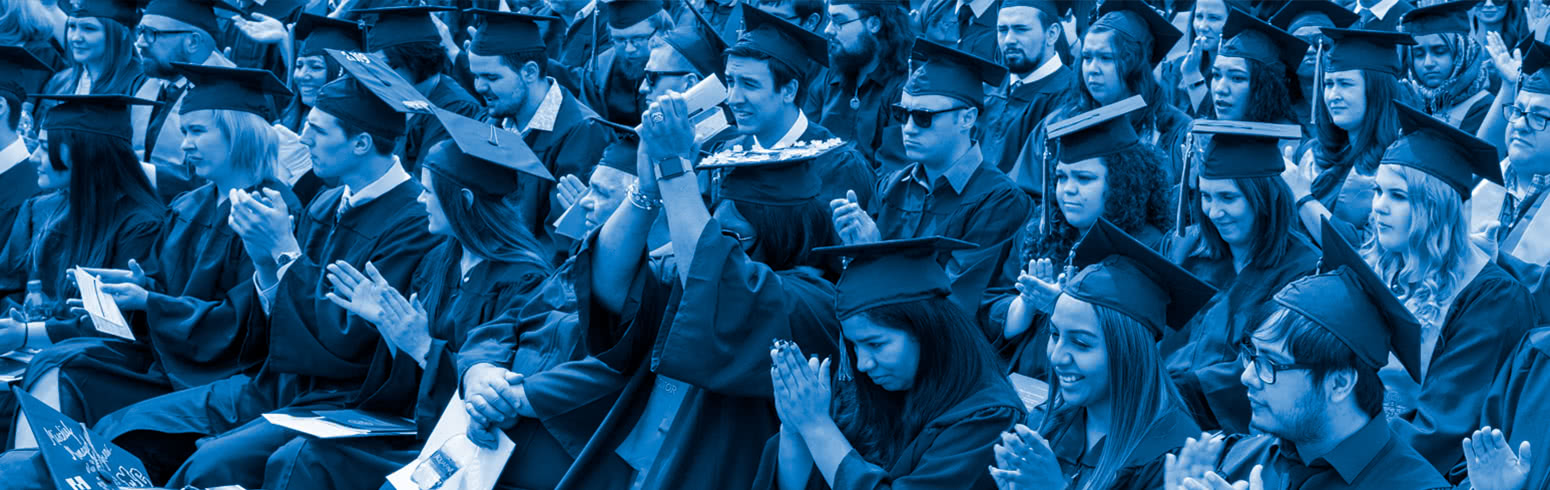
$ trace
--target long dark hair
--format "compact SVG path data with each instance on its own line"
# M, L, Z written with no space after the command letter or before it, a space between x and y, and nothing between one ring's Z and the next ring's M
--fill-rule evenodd
M854 6L859 16L863 18L870 16L880 19L881 27L876 36L879 60L877 68L880 74L899 73L908 69L912 46L915 39L915 33L911 26L910 15L905 8L891 5L859 4Z
M796 205L781 206L757 204L743 201L731 200L739 213L755 230L754 244L750 252L758 255L758 260L775 271L783 271L802 266L816 267L827 277L835 278L840 270L839 261L828 256L818 256L810 253L811 249L838 243L838 236L833 227L827 207L815 199Z
M1094 25L1086 35L1107 32L1112 33L1111 41L1115 51L1115 61L1123 82L1133 93L1141 95L1148 105L1132 113L1130 119L1138 134L1146 135L1155 130L1160 131L1156 122L1163 108L1171 103L1170 94L1154 78L1149 61L1148 47L1142 43L1131 39L1130 34L1117 32L1104 25ZM1080 109L1085 110L1095 109L1101 105L1093 97L1085 83L1078 83L1082 97ZM1082 76L1081 64L1084 60L1079 57L1077 61L1078 77Z
M1000 387L1011 390L1009 381L1001 375L1002 367L997 364L997 356L972 318L944 296L928 299L876 307L859 314L877 325L907 332L920 346L914 385L906 392L890 392L875 384L858 370L854 362L841 362L840 372L849 375L849 381L836 381L831 412L838 426L866 460L886 467L892 464L905 446L930 422L970 396L984 389ZM856 359L854 346L847 339L843 345L845 359Z
M451 180L443 178L431 171L429 186L432 190L446 217L455 239L465 248L482 259L501 262L514 262L533 261L547 264L545 249L524 224L530 222L522 214L518 204L508 197L476 197L470 201L463 198L464 188Z
M104 33L104 42L105 72L96 75L100 78L92 81L90 94L111 94L134 95L146 78L141 70L134 44L134 33L130 28L113 19L105 17L92 17L100 22ZM71 60L68 67L53 76L48 83L46 91L50 93L74 93L79 76L87 76L84 65L73 61L67 54L66 59Z
M1288 185L1278 176L1233 179L1246 203L1254 213L1254 223L1250 238L1252 254L1248 261L1255 264L1266 265L1278 263L1287 253L1297 219L1291 192ZM1199 223L1201 240L1193 255L1214 259L1221 259L1230 256L1230 250L1209 218L1204 213L1200 202L1197 198L1189 204L1194 223Z
M1280 62L1267 63L1248 58L1243 58L1247 65L1250 78L1249 102L1246 120L1250 122L1283 123L1293 123L1298 120L1293 108L1293 95L1288 85L1290 80L1287 68ZM1301 96L1299 89L1297 97Z
M312 108L304 103L294 80L295 64L300 63L302 58L313 57L322 57L326 68L326 77L325 84L336 80L342 73L342 66L330 56L323 54L315 54L311 55L301 55L296 57L291 68L293 76L288 78L293 95L289 104L282 113L280 123L298 134L303 130L306 115Z
M1134 234L1148 225L1164 232L1173 228L1173 193L1164 168L1165 157L1153 146L1144 143L1101 158L1107 171L1105 195L1102 217L1128 233ZM1051 221L1050 233L1040 235L1037 214L1024 226L1024 248L1019 252L1020 264L1039 258L1063 260L1080 237L1081 231L1070 225L1058 208L1049 213ZM1054 199L1050 199L1049 206L1057 206Z
M1111 407L1111 425L1105 437L1104 449L1088 478L1081 484L1084 489L1108 489L1142 441L1151 423L1164 413L1183 408L1181 397L1164 367L1162 357L1148 328L1129 316L1102 305L1092 304L1104 337L1104 347L1109 358L1108 369L1110 383L1107 400ZM1052 361L1048 370L1050 396L1042 407L1047 414L1037 430L1041 434L1051 434L1068 429L1084 407L1068 406L1060 394L1058 376L1054 375Z
M34 268L39 268L41 254L47 253L65 258L60 262L72 266L105 266L111 244L115 240L111 226L117 216L140 209L159 210L162 205L127 140L69 130L49 130L48 152L53 168L72 171L67 189L65 217L55 223L47 233L57 233L61 236L60 250L33 250ZM36 240L39 247L50 240ZM64 157L66 147L70 158L68 163Z
M1311 185L1312 194L1321 200L1329 197L1353 169L1365 175L1374 174L1385 150L1399 135L1397 112L1390 102L1397 100L1407 103L1413 102L1394 75L1363 69L1366 106L1363 120L1354 134L1335 125L1329 114L1323 107L1325 103L1323 87L1314 87L1319 107L1315 129L1318 140L1314 154L1321 171Z

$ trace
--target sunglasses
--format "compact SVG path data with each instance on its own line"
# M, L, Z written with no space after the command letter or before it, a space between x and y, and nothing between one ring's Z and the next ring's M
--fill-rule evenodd
M927 129L933 126L934 121L937 116L945 113L967 109L968 107L962 106L939 110L928 110L907 108L899 104L894 104L893 109L898 113L903 115L912 121L916 127L923 129Z
M672 76L686 76L694 73L693 72L683 71L648 71L645 72L645 79L648 85L653 86L657 85L661 80L662 78Z

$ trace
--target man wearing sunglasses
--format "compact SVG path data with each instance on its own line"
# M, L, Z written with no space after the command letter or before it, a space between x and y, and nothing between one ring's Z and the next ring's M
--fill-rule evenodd
M1391 353L1412 379L1421 380L1421 327L1356 250L1325 222L1325 248L1319 274L1294 281L1275 295L1271 313L1256 331L1246 333L1240 357L1245 368L1239 379L1246 387L1252 410L1251 425L1257 435L1203 436L1188 442L1176 458L1169 456L1166 472L1166 488L1219 488L1233 481L1254 488L1307 489L1378 488L1407 489L1452 488L1430 464L1392 431L1385 415L1385 388L1377 372L1390 363Z
M604 3L611 46L600 52L590 65L572 69L582 71L572 75L581 81L581 98L602 117L611 122L629 126L640 124L640 116L649 102L638 90L643 80L653 38L672 29L672 19L663 9L660 0L617 0Z
M911 163L879 181L876 197L868 202L853 195L830 201L835 227L846 245L939 235L979 244L976 248L954 251L945 266L953 282L952 299L971 314L978 311L980 296L997 276L1015 235L1031 213L1032 200L998 169L985 163L973 133L984 103L984 85L1000 83L1007 74L1003 67L961 51L926 40L918 40L913 48L912 71L897 109L906 119L902 130L904 153Z
M139 94L162 103L151 110L148 122L136 118L136 124L147 124L142 128L136 128L136 148L141 151L142 160L153 164L148 169L150 179L160 195L168 201L183 191L192 189L192 172L184 167L179 112L183 95L188 91L189 81L172 66L174 62L229 67L236 66L219 53L213 34L220 32L214 11L208 0L154 0L147 5L140 23L135 29L135 44L144 73L160 82L148 84L159 90L153 94Z

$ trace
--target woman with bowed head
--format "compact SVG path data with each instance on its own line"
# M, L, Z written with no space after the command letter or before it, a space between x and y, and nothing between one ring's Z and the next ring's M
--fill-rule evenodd
M1056 264L1064 264L1078 238L1103 218L1154 249L1161 246L1165 233L1173 228L1173 210L1170 183L1166 180L1162 154L1135 133L1128 119L1146 104L1138 97L1134 97L1050 125L1050 135L1059 145L1058 155L1054 153L1048 197L1014 240L1016 253L1002 271L1007 283L1013 283L1015 288L992 289L981 309L987 334L1008 363L1010 371L1038 378L1045 374L1046 330L1038 327L1045 324L1059 291Z
M1421 107L1426 112L1467 133L1476 134L1495 99L1490 89L1493 72L1489 52L1471 34L1470 11L1482 0L1456 0L1415 9L1406 14L1400 27L1415 38L1416 44L1405 49L1408 72L1408 82L1420 97Z
M1215 293L1214 289L1106 221L1099 221L1076 248L1073 265L1083 267L1062 288L1049 323L1050 397L1032 412L1027 422L1004 434L996 450L997 465L990 470L1001 489L1152 489L1163 476L1164 457L1199 431L1165 371L1155 343L1167 329L1185 324Z
M941 488L995 488L984 468L994 461L991 449L1000 434L1025 416L1025 409L971 318L949 299L950 281L939 260L949 251L975 245L939 236L814 249L814 253L842 255L853 258L837 285L836 306L844 342L836 372L831 373L831 359L806 358L794 342L777 340L770 351L775 405L781 422L780 433L767 443L755 488L808 489Z

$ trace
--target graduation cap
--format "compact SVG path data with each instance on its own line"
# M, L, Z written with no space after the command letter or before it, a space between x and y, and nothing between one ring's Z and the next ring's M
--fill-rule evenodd
M173 67L180 71L192 82L193 86L183 98L180 107L180 114L201 110L231 110L251 113L262 117L266 120L272 119L275 112L270 96L288 97L293 93L269 71L265 70L180 63L173 63Z
M662 39L686 59L702 74L720 73L724 70L725 60L724 53L728 46L727 42L719 33L714 25L708 21L698 9L688 8L693 18L692 22L678 25L671 31L663 35Z
M1432 34L1454 33L1465 34L1472 32L1470 17L1470 10L1479 4L1482 0L1458 0L1417 8L1405 13L1400 21L1400 29L1404 32L1417 36Z
M155 15L170 18L190 25L202 30L207 34L213 37L219 36L221 32L214 9L215 0L150 0L144 9L144 16Z
M1183 37L1183 33L1173 26L1170 21L1141 0L1106 0L1098 8L1099 19L1095 22L1093 27L1103 26L1121 36L1148 47L1151 51L1149 58L1150 65L1155 65L1164 60L1174 45Z
M1534 93L1550 95L1550 45L1537 41L1531 36L1523 40L1517 47L1522 57L1520 79L1520 90Z
M1219 56L1252 59L1266 64L1278 61L1285 67L1293 69L1300 65L1302 59L1308 50L1309 44L1287 32L1268 23L1242 10L1234 8L1229 11L1228 19L1222 30L1221 37L1224 41L1219 52Z
M1209 285L1173 263L1101 217L1073 249L1071 266L1081 268L1064 286L1062 293L1091 304L1101 305L1121 312L1147 327L1154 338L1161 338L1167 327L1183 327L1217 291Z
M1406 166L1420 170L1436 177L1447 183L1458 192L1463 200L1470 199L1475 174L1499 185L1503 185L1503 178L1497 158L1496 148L1491 144L1429 115L1397 101L1393 101L1401 128L1401 135L1384 152L1381 163Z
M559 17L531 15L476 8L463 11L467 13L480 15L477 20L475 33L470 43L470 50L475 54L482 56L495 56L545 51L546 46L538 23L542 21L560 21Z
M1113 154L1130 148L1141 142L1127 115L1146 106L1144 99L1138 95L1111 104L1079 114L1052 124L1047 128L1047 138L1056 139L1059 144L1059 162L1072 163Z
M942 45L930 40L920 39L914 45L912 56L912 72L904 88L905 92L915 96L938 95L957 99L978 108L984 108L984 84L997 85L1006 77L1007 69L1000 65L965 52Z
M39 59L30 51L22 47L10 46L0 46L0 72L8 74L0 77L0 91L8 92L14 95L19 99L25 100L28 94L38 91L52 71L49 66ZM13 106L12 110L20 109Z
M825 38L783 19L774 16L756 8L743 8L745 27L734 46L738 48L746 48L770 57L774 61L784 64L795 73L804 73L807 65L806 59L828 67L828 42Z
M608 25L617 29L622 29L630 27L648 19L659 12L663 12L663 3L659 0L613 0L602 3L608 19Z
M344 51L362 51L364 47L365 31L362 22L354 22L328 17L304 13L294 26L294 36L301 41L298 57L323 56L328 48Z
M1322 224L1323 252L1318 274L1293 281L1274 296L1274 301L1281 306L1301 315L1332 334L1353 351L1361 362L1371 369L1386 367L1391 350L1416 382L1420 382L1420 325L1348 241L1325 219Z
M1397 46L1417 44L1411 34L1385 31L1354 29L1323 28L1322 32L1333 40L1333 45L1328 54L1327 71L1334 72L1360 69L1398 76L1401 72L1402 65Z
M1285 168L1279 145L1279 140L1301 138L1301 127L1297 125L1235 121L1195 120L1192 124L1191 132L1211 136L1211 143L1204 156L1200 176L1209 179L1234 179L1279 176Z
M604 151L598 165L621 171L637 177L637 154L639 143L639 135L633 128L601 119L597 119L596 121L613 130L616 137Z
M33 96L40 99L61 101L46 111L41 126L42 130L53 131L64 130L91 133L130 141L133 134L129 109L131 105L157 105L155 101L141 99L125 95L83 95L61 94L39 94Z
M556 180L518 134L436 107L432 112L447 131L453 144L447 146L443 158L428 158L422 164L439 178L447 179L483 197L503 197L519 191L522 179L517 173L523 173L549 181Z
M370 134L375 138L392 140L402 137L406 130L406 118L377 96L353 75L347 74L321 87L313 108L318 109Z
M409 82L392 69L382 53L344 52L330 49L325 51L343 68L344 72L352 76L366 89L397 112L429 113L434 105Z
M1350 26L1360 19L1359 15L1334 2L1327 0L1297 0L1287 2L1270 20L1271 24L1288 32L1295 32L1301 27L1309 25L1320 27L1345 28Z
M90 17L111 19L129 28L133 29L139 22L141 15L138 9L140 3L136 0L71 0L60 2L70 17L83 18Z
M367 49L371 51L379 51L385 48L416 42L426 42L439 43L441 39L439 32L430 16L434 12L449 11L456 10L450 7L423 6L403 6L371 8L351 10L352 14L363 15L362 19L367 19L370 26L367 30ZM372 15L376 16L374 20L367 17Z
M848 318L874 308L939 297L947 297L952 293L951 280L942 265L942 257L952 251L976 248L976 244L940 236L890 240L854 245L819 247L812 250L814 254L846 256L854 259L847 265L836 286L836 311L840 319Z
M817 174L812 171L811 161L848 145L839 139L804 141L787 147L772 150L744 149L740 145L714 154L703 160L697 169L722 169L729 172L720 180L719 197L735 201L776 206L787 206L805 203L817 197L822 183Z
M143 463L136 457L85 426L54 409L23 390L14 390L20 411L37 440L39 452L50 479L56 488L67 489L115 490L121 488L144 488L153 487Z

